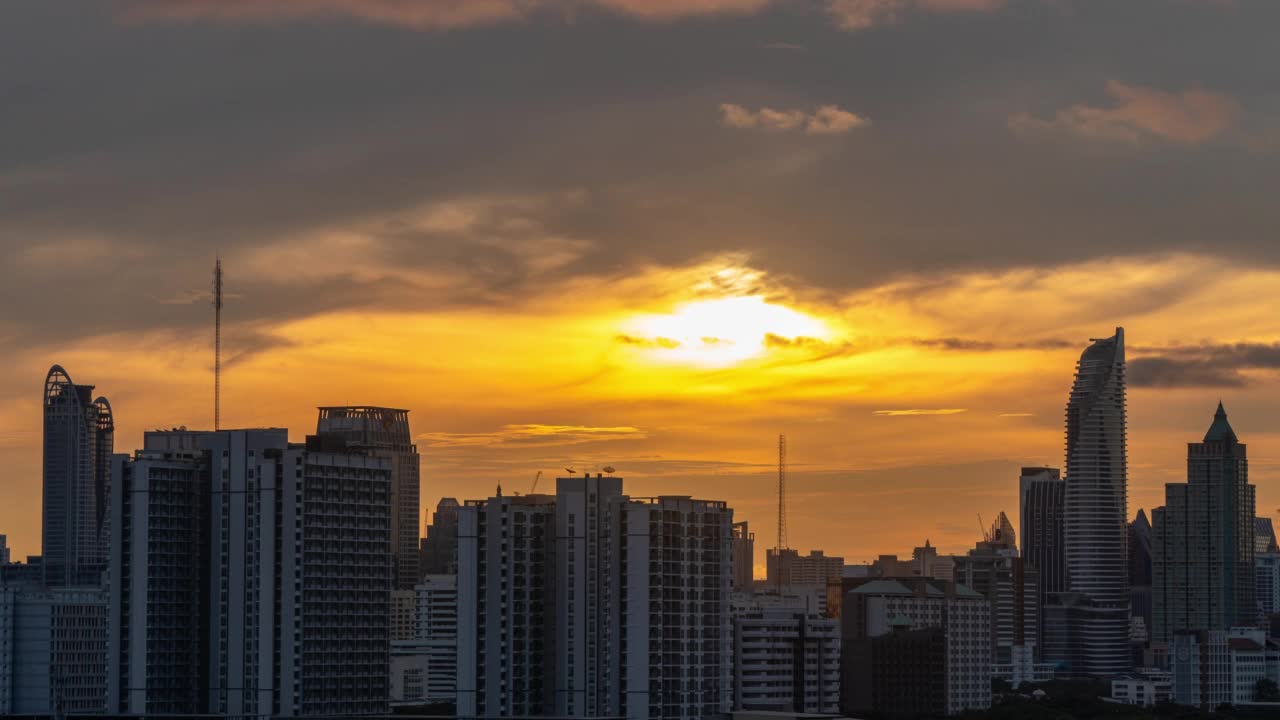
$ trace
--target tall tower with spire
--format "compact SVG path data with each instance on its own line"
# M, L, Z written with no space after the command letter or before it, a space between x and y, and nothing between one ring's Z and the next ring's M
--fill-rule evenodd
M1246 446L1239 442L1220 401L1211 424L1201 443L1188 443L1187 482L1165 485L1165 506L1152 512L1152 554L1153 640L1168 641L1173 634L1185 630L1225 630L1234 626L1254 625L1257 616L1255 577L1255 487L1249 483Z

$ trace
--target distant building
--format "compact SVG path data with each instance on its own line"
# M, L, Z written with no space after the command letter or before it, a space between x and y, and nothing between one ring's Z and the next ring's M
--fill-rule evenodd
M1135 518L1129 525L1128 547L1129 561L1130 607L1132 623L1134 629L1133 638L1139 645L1149 640L1153 622L1153 599L1152 594L1153 572L1152 543L1151 536L1152 528L1144 511L1140 508Z
M1154 640L1169 642L1178 631L1225 630L1237 626L1255 625L1257 621L1255 566L1255 487L1249 483L1245 444L1240 444L1220 403L1212 424L1201 443L1188 443L1188 482L1165 485L1165 506L1154 510L1152 531Z
M458 574L458 511L460 506L457 500L447 496L439 501L433 515L431 524L428 528L422 542L422 558L421 567L423 575Z
M339 447L346 453L359 452L390 461L392 478L391 500L394 559L394 588L411 591L419 578L420 541L419 524L421 511L420 496L420 458L410 430L407 410L364 406L320 407L316 435L341 438Z
M840 685L840 629L837 621L802 609L759 606L734 612L734 709L745 710L810 713L838 713Z
M907 718L942 717L954 714L949 705L947 688L948 670L947 633L942 627L911 629L911 623L904 618L896 618L885 632L874 637L866 637L844 644L842 702L848 713L873 712L886 716Z
M0 565L6 565L10 563L10 550L7 545L7 536L0 533Z
M1277 544L1276 535L1270 518L1255 518L1255 594L1260 617L1265 618L1272 615L1280 614L1280 548Z
M944 714L991 707L991 609L986 598L959 584L923 578L906 579L878 579L864 584L844 595L842 614L842 710L846 713L874 711L912 715L916 710L901 711L896 705L865 706L879 698L897 695L875 687L877 681L889 682L896 671L896 655L877 656L876 639L901 629L941 631L943 671L939 672L936 650L922 647L938 639L908 635L899 651L910 654L914 669L907 673L912 677L931 677L942 684ZM921 696L932 691L926 682L915 689ZM879 649L886 653L895 647L892 639ZM874 668L869 677L867 667Z
M1071 620L1072 655L1065 669L1072 675L1107 677L1123 674L1131 668L1127 537L1127 453L1124 330L1117 327L1114 337L1095 340L1081 355L1066 412L1066 473L1064 483L1063 543L1068 591L1073 595Z
M459 514L459 668L457 713L461 716L526 715L660 717L702 717L729 712L732 702L731 628L728 602L732 580L732 511L723 503L673 495L641 500L623 495L620 477L558 478L556 495L496 496L486 501L469 501Z
M44 589L29 587L16 587L0 584L0 715L100 714L105 710L107 670L107 601L104 592L97 587Z
M1020 505L1021 556L1039 573L1041 595L1066 591L1066 578L1063 523L1064 519L1065 485L1057 468L1023 467L1019 481Z
M754 546L755 534L749 531L748 521L742 521L733 524L733 589L738 592L744 592L751 591L754 586Z
M417 594L415 590L402 590L398 589L391 592L390 638L393 642L413 639L416 613Z
M108 459L112 452L114 428L110 406L104 397L93 399L93 385L75 385L63 368L54 364L46 377L43 400L44 425L42 554L45 585L49 587L101 585L106 555L102 503L106 496Z
M111 513L112 552L107 696L109 713L161 715L194 713L287 716L385 713L389 691L388 659L391 575L390 462L310 436L307 445L289 443L285 429L149 432L135 457L117 456L112 462Z
M456 575L427 575L415 589L417 597L413 632L411 639L392 642L391 657L391 703L419 704L428 703L454 703L457 690L457 624L458 616Z
M844 557L826 556L822 550L813 550L807 555L801 556L797 550L786 548L782 549L768 549L766 559L767 587L772 588L794 585L808 585L826 587L829 583L840 581L844 564Z
M1018 553L1013 529L1004 513L1000 513L983 540L964 556L955 556L954 581L986 598L991 612L990 627L991 655L994 675L1012 682L1028 680L1038 676L1034 668L1027 670L1026 665L1034 663L1039 633L1038 572L1028 568Z

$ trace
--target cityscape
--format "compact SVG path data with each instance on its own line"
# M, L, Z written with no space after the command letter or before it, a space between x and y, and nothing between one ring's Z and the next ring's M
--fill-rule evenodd
M524 494L497 486L490 498L442 498L419 533L421 458L407 410L372 406L319 407L315 431L298 444L284 428L149 431L133 454L115 452L112 404L54 364L43 386L44 488L42 554L0 564L0 713L23 715L338 717L384 715L395 709L465 718L520 717L699 718L758 713L796 717L946 717L987 710L1005 694L1061 679L1102 682L1110 702L1139 706L1280 707L1280 547L1270 518L1258 516L1246 451L1219 402L1201 440L1187 442L1187 481L1165 485L1165 505L1128 517L1125 333L1118 329L1083 348L1065 403L1065 467L1025 467L1016 479L1018 526L1002 511L965 554L943 555L926 539L905 560L888 553L866 564L787 544L787 436L778 436L776 542L766 550L766 576L755 574L756 534L727 501L690 495L630 496L615 469L567 474ZM222 267L215 270L215 306L220 324Z
M1280 717L1280 241L1279 1L1273 0L60 0L0 3L0 689L0 718L614 720L1255 720Z

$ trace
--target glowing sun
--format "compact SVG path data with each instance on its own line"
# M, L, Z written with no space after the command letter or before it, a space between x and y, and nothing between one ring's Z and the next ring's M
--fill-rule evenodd
M766 336L773 335L790 339L801 337L826 339L830 333L828 327L818 319L787 307L766 302L762 296L740 296L690 302L677 306L670 314L654 314L637 317L627 325L627 332L643 341L646 354L658 360L720 367L742 362L763 355L767 349Z

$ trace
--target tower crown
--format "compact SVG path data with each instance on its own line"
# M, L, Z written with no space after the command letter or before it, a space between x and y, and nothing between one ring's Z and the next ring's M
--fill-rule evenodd
M1212 423L1204 438L1204 442L1222 442L1224 441L1239 442L1237 437L1228 421L1227 414L1221 401L1220 400Z

